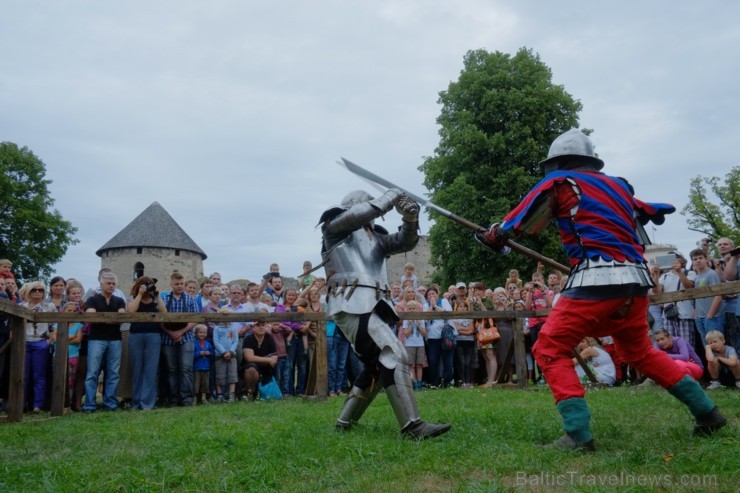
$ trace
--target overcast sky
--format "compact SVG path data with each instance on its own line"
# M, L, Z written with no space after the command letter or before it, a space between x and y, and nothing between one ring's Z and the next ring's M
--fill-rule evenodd
M297 276L305 259L319 263L320 233L314 228L323 209L338 203L348 191L368 186L334 164L342 155L419 194L424 193L419 165L438 145L438 93L459 77L465 52L478 48L514 54L521 47L532 48L552 70L554 81L583 103L581 125L595 130L592 138L609 174L628 177L642 200L674 203L679 210L686 204L690 179L698 175L723 177L737 161L740 132L740 3L733 1L512 2L486 1L206 1L49 2L5 0L0 41L0 138L29 148L46 163L56 208L78 228L78 242L57 267L58 274L92 284L101 263L95 252L155 200L159 202L207 254L204 271L220 271L225 279L258 277L276 260L286 275ZM687 229L686 218L676 212L654 233L656 242L677 244L686 255L700 237ZM399 219L390 214L384 226L395 229ZM424 219L421 227L426 234L431 223Z

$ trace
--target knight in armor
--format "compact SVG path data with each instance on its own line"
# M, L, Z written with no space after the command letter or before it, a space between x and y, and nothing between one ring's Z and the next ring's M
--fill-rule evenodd
M694 434L709 435L726 424L726 420L696 381L663 352L653 348L648 333L647 313L648 291L653 285L644 257L644 245L650 243L642 227L649 221L662 225L665 215L676 211L672 205L645 203L634 197L632 187L625 179L609 176L600 171L605 163L595 155L591 140L578 129L572 129L553 140L546 160L541 162L546 175L504 219L501 224L494 224L487 232L478 234L476 238L490 248L501 251L509 238L537 233L554 219L570 262L571 271L560 299L548 317L533 348L533 353L552 391L566 433L551 445L560 448L593 451L595 447L590 427L590 413L584 398L585 391L572 364L573 348L585 337L612 336L617 350L624 361L654 380L687 406L695 418Z
M348 339L364 365L364 369L355 381L336 424L337 430L348 430L358 422L381 388L383 387L396 416L403 436L412 439L421 439L441 435L451 428L450 424L430 424L420 418L412 387L407 354L403 346L389 326L399 320L390 300L390 292L386 268L386 258L393 254L409 251L418 243L418 204L396 190L389 190L377 199L360 190L347 194L340 206L327 209L320 218L323 236L322 252L329 290L327 294L328 307L327 316L331 316ZM391 234L373 222L395 207L404 219L398 233Z

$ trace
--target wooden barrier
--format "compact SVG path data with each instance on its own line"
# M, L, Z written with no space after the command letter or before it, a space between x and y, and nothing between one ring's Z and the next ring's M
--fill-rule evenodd
M68 324L74 322L96 322L115 323L138 322L190 322L199 323L264 321L294 321L298 322L313 321L326 322L324 313L303 312L259 313L120 313L37 313L8 301L0 299L0 311L10 317L10 354L11 362L9 376L8 422L22 421L24 396L26 333L25 322L44 322L58 324L57 347L54 363L54 378L52 384L51 416L60 416L64 414L67 364ZM496 320L505 319L514 319L514 356L519 388L527 388L523 323L522 318L547 316L550 309L530 311L462 312L402 312L398 314L401 320L436 320L492 318ZM650 296L651 304L673 302L722 295L740 293L740 280L722 284ZM322 323L318 332L317 347L315 354L315 398L320 401L327 400L327 388L326 334Z

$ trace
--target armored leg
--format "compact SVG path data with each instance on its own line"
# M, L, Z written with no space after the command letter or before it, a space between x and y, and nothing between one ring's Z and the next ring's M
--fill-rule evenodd
M385 386L385 391L391 404L404 437L412 439L424 439L440 435L450 430L451 424L430 424L420 418L416 401L412 388L408 365L397 365L393 371L385 368L380 372Z
M350 396L347 400L336 424L337 429L346 430L361 417L377 393L378 387L384 387L404 437L419 439L436 436L444 433L452 427L448 424L438 425L429 424L420 419L415 397L412 388L406 350L388 326L388 322L375 313L358 316L350 316L343 314L334 317L340 327L347 332L354 348L365 365L365 369L355 382Z
M380 387L376 385L363 390L357 386L353 386L342 410L336 422L336 426L337 430L341 431L350 429L352 425L357 423L376 396Z

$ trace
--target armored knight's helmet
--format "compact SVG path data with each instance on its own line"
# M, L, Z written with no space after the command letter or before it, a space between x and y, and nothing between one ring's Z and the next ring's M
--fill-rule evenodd
M341 205L348 208L359 203L368 202L375 198L363 190L356 190L347 194L342 200Z
M544 169L545 175L557 170L563 170L575 168L589 167L599 171L603 168L604 162L595 155L594 147L589 137L577 128L573 128L557 137L551 145L546 159L540 162Z

